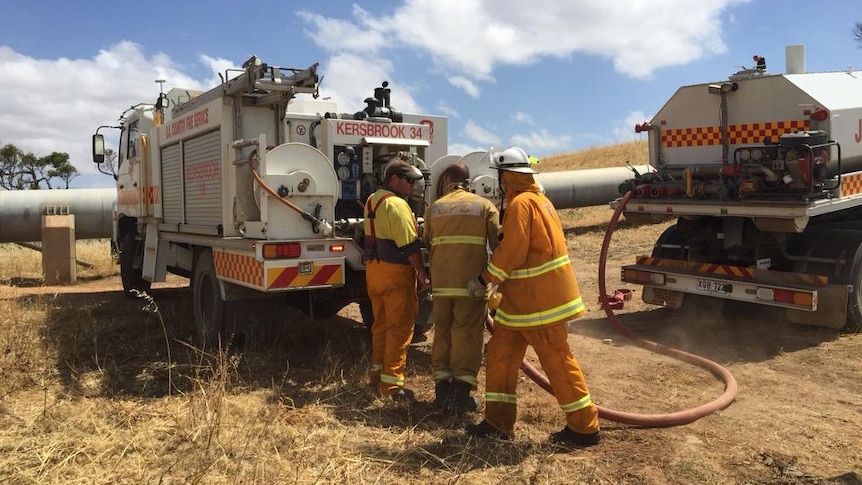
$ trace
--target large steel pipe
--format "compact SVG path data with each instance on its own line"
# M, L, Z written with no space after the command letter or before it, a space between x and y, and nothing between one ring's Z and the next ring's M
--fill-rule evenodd
M71 214L75 215L75 239L95 239L112 237L112 221L117 192L115 188L91 189L40 190L0 191L0 242L21 242L41 240L42 215L60 215Z
M538 173L535 179L541 184L546 194L557 209L563 209L606 204L620 197L619 185L634 178L634 172L628 167L614 167L613 168L587 169L569 171ZM641 175L653 170L649 165L632 167Z

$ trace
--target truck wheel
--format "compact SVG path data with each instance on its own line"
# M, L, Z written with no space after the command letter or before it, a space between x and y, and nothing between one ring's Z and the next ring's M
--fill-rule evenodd
M151 282L143 278L141 268L135 268L134 265L137 254L139 243L132 232L127 232L121 242L119 259L120 265L120 273L123 287L125 294L131 298L137 297L131 290L148 291L151 286Z
M227 305L219 290L219 283L217 279L211 250L206 249L198 252L194 266L194 275L192 283L193 295L194 321L200 345L207 351L219 349L219 345L225 345L224 336Z
M848 295L846 311L845 324L840 331L844 333L857 333L862 331L862 231L854 229L834 229L830 228L816 232L817 238L805 239L807 250L806 255L815 258L846 258L846 264L838 266L830 263L799 261L794 267L794 271L802 273L828 275L831 283L836 283L852 285L852 289Z
M848 304L847 309L846 322L841 331L845 333L857 333L862 331L862 245L858 245L853 256L852 268L848 282L846 282L854 287L848 296Z
M676 224L674 224L665 229L663 233L658 238L652 250L651 257L656 258L687 260L688 258L687 249L684 248L685 241Z
M370 332L372 326L374 322L374 316L371 301L369 300L362 300L358 302L360 313L364 325L366 329Z

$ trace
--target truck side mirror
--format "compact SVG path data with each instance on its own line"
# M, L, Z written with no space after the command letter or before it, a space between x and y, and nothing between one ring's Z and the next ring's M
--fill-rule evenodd
M104 136L98 133L93 135L92 140L93 161L98 165L104 162L105 158L105 149Z

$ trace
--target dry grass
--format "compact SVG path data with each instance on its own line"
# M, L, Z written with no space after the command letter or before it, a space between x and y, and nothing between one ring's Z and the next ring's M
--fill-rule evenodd
M545 433L524 429L515 443L478 443L467 439L461 430L466 421L438 414L429 403L395 406L374 396L364 384L368 342L363 329L355 322L342 317L316 324L261 326L249 331L245 354L204 355L193 346L187 289L153 289L153 295L130 300L119 293L116 268L105 241L82 241L77 244L77 257L92 267L78 266L79 282L89 284L105 278L107 292L69 295L48 291L27 295L24 287L41 285L41 257L36 251L9 244L0 245L0 282L21 291L0 300L0 483L501 483L606 483L595 461L562 454L545 441ZM626 146L623 156L603 147L573 158L563 155L543 160L543 171L602 166L599 161L634 158L627 150L642 148ZM606 207L566 210L565 219L571 230L599 231L610 215ZM409 357L413 387L432 389L428 343L414 344ZM560 416L555 407L523 410L522 420L557 427ZM572 236L575 253L586 252Z
M0 245L0 283L13 287L0 295L0 484L176 483L227 484L313 483L448 484L800 483L774 472L782 456L772 448L746 444L737 432L757 433L749 419L729 413L679 431L631 429L610 425L601 446L572 453L548 444L547 433L560 428L563 416L553 399L523 377L518 388L521 403L514 442L467 440L462 430L467 420L440 415L433 406L429 341L415 343L409 350L408 379L422 402L400 406L376 397L364 383L369 341L352 307L331 320L310 323L293 312L281 311L277 323L262 321L245 327L246 341L243 353L205 355L194 346L188 288L156 284L148 297L129 299L122 294L106 241L79 242L77 257L95 266L79 272L85 292L26 291L41 282L39 254L10 245ZM645 405L643 395L662 395L661 409L698 404L716 392L716 385L704 386L704 372L658 358L638 349L604 345L608 332L595 303L596 269L601 238L611 214L607 206L564 210L566 230L590 311L575 338L579 357L600 403L640 411ZM543 159L543 171L646 163L646 144L634 143ZM622 223L610 249L616 266L649 249L663 225L635 228ZM843 446L850 441L838 435L836 444ZM255 316L259 307L239 313ZM841 399L859 401L846 392Z

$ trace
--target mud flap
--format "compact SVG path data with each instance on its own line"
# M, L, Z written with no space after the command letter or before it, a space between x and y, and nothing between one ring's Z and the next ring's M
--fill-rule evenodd
M786 314L788 320L792 323L840 329L845 326L848 300L848 296L853 287L846 285L839 285L835 284L818 290L817 311L805 311L801 310L787 309Z
M157 279L156 273L158 254L158 249L159 241L157 224L153 223L147 223L144 241L144 253L142 269L142 278L151 282L165 280L165 271L161 270L161 279Z

